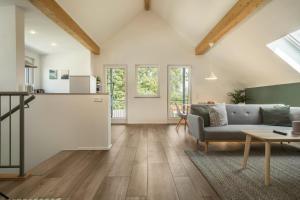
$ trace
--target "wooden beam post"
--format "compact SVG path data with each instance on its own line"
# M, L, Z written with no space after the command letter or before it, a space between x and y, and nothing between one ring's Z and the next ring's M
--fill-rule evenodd
M215 43L223 37L226 33L240 22L258 8L263 2L268 1L266 0L239 0L229 11L207 35L197 46L195 50L196 55L202 55L209 50L209 43Z
M151 0L144 0L144 7L146 11L149 11L151 7Z
M83 30L59 4L54 0L30 0L31 3L41 11L48 17L67 32L71 35L78 41L87 48L93 53L97 55L101 54L100 53L100 48Z

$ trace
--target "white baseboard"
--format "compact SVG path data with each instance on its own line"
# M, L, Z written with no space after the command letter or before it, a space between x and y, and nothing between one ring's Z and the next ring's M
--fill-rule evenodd
M74 150L110 150L112 148L112 144L111 144L107 147L77 147L79 148Z

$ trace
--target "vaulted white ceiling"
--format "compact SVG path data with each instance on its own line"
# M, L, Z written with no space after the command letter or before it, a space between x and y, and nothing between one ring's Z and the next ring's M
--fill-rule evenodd
M119 31L136 17L139 13L143 11L144 5L144 0L70 0L56 0L75 21L95 40L100 44ZM226 13L238 0L151 0L151 10L157 14L170 24L177 32L193 45L195 46Z
M5 6L16 5L20 7L24 10L25 16L25 46L41 54L46 54L59 53L78 50L79 51L85 49L80 43L67 33L59 27L47 17L33 6L28 0L0 0L0 6ZM33 29L37 34L29 34ZM52 42L56 44L56 46L51 46Z
M208 55L212 56L215 67L230 71L243 81L247 85L259 85L279 83L300 81L300 75L297 73L271 51L265 45L285 35L290 32L300 29L300 0L267 0L268 3L263 7L257 10L253 15L249 16L223 37L209 53L204 55L204 59ZM145 12L143 6L144 0L56 0L66 11L100 46L121 30L142 12ZM151 11L159 16L187 41L189 45L195 47L206 35L212 28L228 11L238 0L152 0L152 6ZM66 33L38 11L29 5L27 0L0 0L0 5L16 3L25 8L26 43L32 47L50 53L57 51L61 47L66 50L71 49L82 48L82 46ZM28 31L35 28L38 34L34 35L28 35ZM56 49L48 45L52 42L57 42L59 46Z
M163 18L166 21L182 36L188 41L189 41L191 45L196 46L206 35L230 9L238 0L152 0L152 7L153 11Z
M265 6L260 8L253 14L228 33L225 36L215 47L210 53L218 66L230 70L248 86L254 86L269 85L281 83L300 82L300 74L292 68L285 62L271 51L266 45L275 40L276 40L289 33L300 29L300 0L273 0L268 2Z
M300 28L300 0L267 0L265 5L244 20L225 35L215 46L215 47L202 57L210 57L216 68L222 68L232 73L237 80L239 79L247 86L256 86L300 81L300 75L270 50L266 45L271 42L283 36ZM154 12L160 16L169 24L191 45L196 46L237 1L235 0L173 0L152 0L152 7Z
M102 43L121 29L130 22L131 22L134 17L142 11L144 7L143 0L56 0L73 19L101 46L101 42Z

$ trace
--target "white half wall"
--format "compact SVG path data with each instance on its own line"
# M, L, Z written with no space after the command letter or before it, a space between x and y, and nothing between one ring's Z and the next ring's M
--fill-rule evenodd
M91 75L91 62L92 64L91 53L87 50L80 51L75 51L66 53L50 54L41 56L42 81L42 88L48 93L69 93L69 80L61 80L59 70L69 70L70 75ZM58 70L58 80L49 80L49 70L51 69Z
M103 150L111 148L111 134L109 96L107 95L92 95L88 94L84 95L75 95L71 94L67 95L60 94L52 95L43 94L39 95L37 94L35 100L30 103L30 108L25 110L25 163L26 170L28 170L60 151L65 150Z
M167 65L192 65L192 101L195 103L212 100L219 102L228 102L227 93L235 88L243 86L237 78L233 79L231 73L224 71L218 66L214 66L213 70L220 80L212 82L203 79L209 74L209 63L206 57L195 56L194 47L181 38L170 26L157 15L151 12L143 12L113 37L101 45L102 51L101 55L97 57L97 67L95 71L97 74L102 76L102 80L104 80L103 71L104 64L120 64L127 65L128 85L127 83L128 95L128 123L168 123L167 110ZM135 64L157 64L160 68L160 98L136 98L135 68Z

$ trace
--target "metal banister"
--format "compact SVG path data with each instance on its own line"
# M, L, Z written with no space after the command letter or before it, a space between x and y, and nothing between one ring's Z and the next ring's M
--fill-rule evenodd
M19 108L21 107L20 104L18 105L11 109L12 110L6 113L1 116L0 117L0 121L2 121L7 118L11 115L21 109ZM35 99L35 96L33 95L31 96L27 99L24 101L24 105L26 105ZM1 97L1 93L0 95Z
M0 168L19 168L19 177L25 177L25 145L25 132L24 134L25 128L25 115L24 110L26 105L35 99L34 95L30 96L29 98L25 100L25 96L27 96L30 94L27 92L9 92L5 91L7 92L0 92ZM14 132L12 132L12 120L17 118L12 118L12 115L19 110L19 141L20 139L19 144L20 145L19 152L19 163L17 164L12 162L12 151L14 150L12 147L12 136ZM9 140L8 147L4 146L4 149L2 146L2 125L3 121L8 118L9 119L8 124L8 131L7 135L9 136ZM13 96L15 98L19 98L19 105L18 105L11 109L12 105L12 100ZM2 112L1 113L1 108L5 106L5 105L8 106L8 112L1 116ZM6 104L2 105L2 97L8 97L8 104ZM1 159L2 155L6 155L8 161L4 163L2 158ZM2 150L5 150L5 153L2 153ZM8 155L6 153L7 151Z

